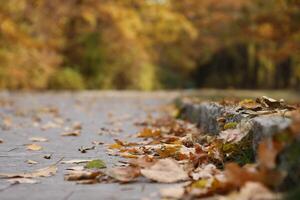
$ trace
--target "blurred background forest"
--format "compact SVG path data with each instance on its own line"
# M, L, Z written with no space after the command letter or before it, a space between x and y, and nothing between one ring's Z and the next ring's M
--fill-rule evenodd
M62 0L0 0L0 89L138 89L143 90L185 88L233 88L264 89L300 89L300 0L294 0Z

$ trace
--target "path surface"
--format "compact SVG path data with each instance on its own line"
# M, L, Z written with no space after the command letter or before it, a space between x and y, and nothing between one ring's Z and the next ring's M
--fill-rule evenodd
M0 173L31 171L49 166L62 158L66 160L77 159L103 159L109 167L120 164L120 157L108 156L105 145L96 146L96 149L83 153L77 150L82 146L91 146L93 141L99 141L109 144L116 138L130 140L132 136L138 132L139 128L133 123L145 120L148 114L159 115L159 107L170 102L176 97L178 93L147 93L125 92L95 92L69 93L14 93L14 94L2 92L0 96L0 139L4 140L0 145ZM17 199L31 200L52 199L60 200L101 199L159 199L159 189L163 185L149 182L130 184L109 184L79 185L72 182L64 181L64 174L70 165L58 164L58 172L55 176L44 178L39 178L40 183L34 184L19 184L11 186L6 180L0 179L0 200ZM82 134L77 137L64 137L60 135L66 127L70 126L75 122L80 122L82 126ZM44 148L40 151L27 151L25 145L33 143L28 139L35 136L48 138L49 142L35 142ZM117 130L113 134L100 128L112 129ZM43 158L46 154L53 154L50 160ZM26 162L28 160L33 160L39 163L34 165ZM122 129L121 133L116 129Z

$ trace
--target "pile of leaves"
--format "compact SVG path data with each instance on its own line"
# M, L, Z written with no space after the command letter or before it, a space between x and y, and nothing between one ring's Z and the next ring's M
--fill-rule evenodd
M88 164L84 167L81 166L69 169L65 177L66 180L84 184L105 183L117 182L122 184L126 183L147 181L174 184L160 190L163 198L174 199L190 199L214 196L223 199L278 199L282 198L280 188L285 181L288 174L283 168L278 167L278 157L295 141L299 139L300 128L299 126L300 118L299 111L294 111L292 117L295 122L288 128L281 133L276 134L273 138L269 138L262 141L258 147L256 159L257 162L240 165L236 163L229 162L225 159L227 152L224 146L228 144L228 140L223 138L208 135L193 124L180 120L169 117L149 121L137 124L142 125L141 131L134 137L142 139L138 142L128 142L115 139L115 143L107 145L107 150L110 155L119 156L126 159L122 161L122 166L102 169L104 164L94 167L87 167L94 165ZM261 102L244 101L239 104L250 111L253 107L254 112L258 112L258 106L261 106L260 110L273 109L273 107L265 105ZM285 106L282 102L277 106ZM291 109L291 107L284 107L284 109Z
M277 114L287 114L294 121L288 128L260 142L254 160L249 159L244 162L233 162L227 156L248 155L243 147L249 145L243 142L236 146L236 141L249 141L244 138L243 132L238 128L241 124L233 122L223 124L221 134L212 136L208 134L194 124L169 116L157 119L150 118L146 121L135 123L142 129L134 137L133 142L116 139L113 144L106 144L108 155L121 157L120 165L113 167L107 167L106 163L99 159L93 160L82 159L76 160L60 160L50 166L29 172L15 173L0 173L0 178L4 178L13 184L20 183L38 183L40 177L47 177L54 176L57 172L59 164L71 165L66 168L64 177L66 181L70 181L79 184L95 184L114 183L129 184L135 182L154 182L170 184L167 188L161 188L161 197L169 199L193 199L209 197L220 199L281 199L285 191L289 189L299 187L300 179L300 161L299 157L300 151L300 116L299 107L287 105L282 101L277 101L267 97L263 97L256 100L244 100L240 102L222 102L222 104L235 105L240 112L247 113L252 117L260 115ZM46 124L40 124L38 119L35 124L43 130L62 126L58 111L54 109L46 109L41 112L51 113L55 116L55 120ZM65 128L62 137L80 137L82 127L81 123L75 122ZM28 151L39 151L44 148L36 143L47 142L48 138L40 137L32 137L28 139L34 143L25 145ZM105 144L99 141L93 141L93 147L82 147L78 149L82 154L95 149L97 145ZM109 134L115 137L118 130L113 130L102 128L100 134ZM6 129L11 127L12 122L8 117L4 124ZM27 160L27 163L32 165L38 163L33 160ZM46 159L51 159L52 154L43 156ZM115 124L120 120L112 119ZM225 120L217 119L221 123ZM0 139L0 143L5 142ZM238 149L239 154L235 154Z

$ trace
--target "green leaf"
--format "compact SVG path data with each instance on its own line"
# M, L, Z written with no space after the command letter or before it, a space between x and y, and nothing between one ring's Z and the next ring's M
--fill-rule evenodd
M90 169L99 169L106 168L106 167L105 163L101 160L97 159L99 160L93 160L87 163L85 167L85 168Z

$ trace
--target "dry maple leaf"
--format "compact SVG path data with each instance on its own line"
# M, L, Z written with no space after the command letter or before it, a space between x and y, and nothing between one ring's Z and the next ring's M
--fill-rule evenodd
M141 170L142 175L154 181L164 183L172 183L184 180L186 180L189 178L187 172L185 172L182 168L175 160L168 158L164 159L162 159L157 161L154 165L148 168L144 169Z
M36 151L42 150L42 146L41 146L37 144L31 144L27 145L27 150Z
M140 172L139 168L128 166L126 167L118 167L107 170L107 175L113 178L118 181L125 183L134 181L140 174Z

